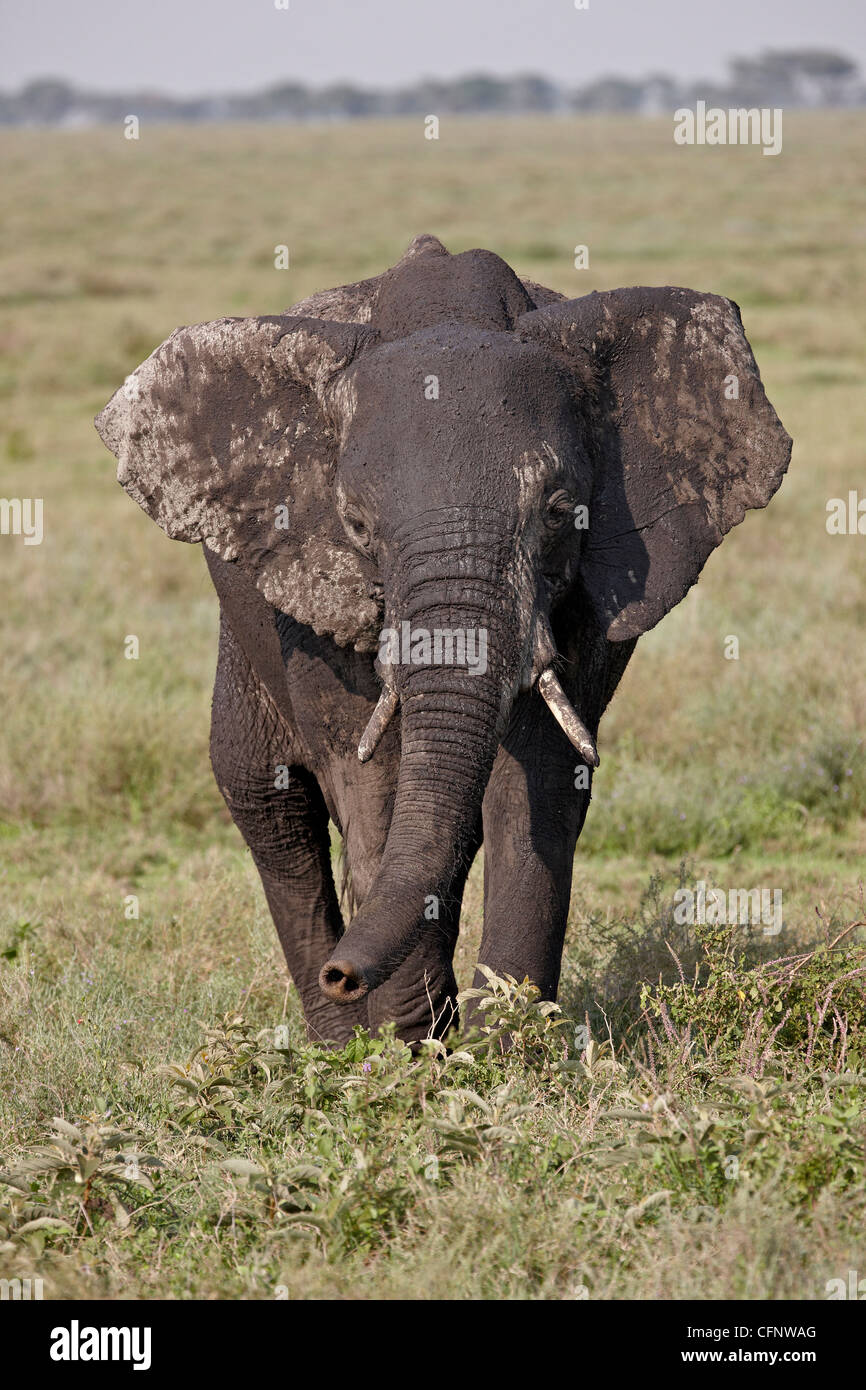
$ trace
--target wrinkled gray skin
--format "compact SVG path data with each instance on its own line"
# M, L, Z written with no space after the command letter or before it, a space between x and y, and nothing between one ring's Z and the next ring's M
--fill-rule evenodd
M312 1037L343 1042L358 1022L374 1028L392 1018L406 1041L444 1032L454 1016L453 952L467 867L484 842L484 927L479 962L556 994L575 846L589 806L591 770L554 719L535 683L551 664L582 723L593 736L639 637L682 598L725 533L774 494L787 467L791 443L766 398L735 304L682 289L627 289L568 300L519 278L490 251L451 256L434 237L419 237L396 266L378 278L314 296L282 316L229 320L178 330L128 379L96 421L129 492L171 537L202 543L221 606L221 635L213 704L212 763L223 797L255 860ZM416 628L486 630L488 670L434 664L374 666L381 630L407 620ZM330 865L328 817L344 836L353 917L345 932ZM369 761L359 762L358 748L386 679L399 704Z

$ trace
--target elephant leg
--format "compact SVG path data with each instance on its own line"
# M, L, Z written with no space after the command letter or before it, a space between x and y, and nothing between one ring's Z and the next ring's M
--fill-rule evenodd
M589 806L591 770L583 763L543 705L537 691L524 698L496 760L483 803L485 860L484 879L484 926L478 962L501 974L509 974L521 981L526 975L540 988L543 998L556 999L570 896L574 851ZM479 970L475 979L476 988L487 984Z
M364 1003L338 1006L327 999L318 987L318 970L333 950L344 929L331 868L327 808L314 776L294 762L291 733L260 683L223 614L213 703L211 758L216 779L234 821L247 844L258 870L290 973L300 995L310 1040L343 1045L357 1024L367 1025Z

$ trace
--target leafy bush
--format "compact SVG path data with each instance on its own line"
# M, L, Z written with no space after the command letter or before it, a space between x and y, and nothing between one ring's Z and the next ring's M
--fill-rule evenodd
M735 1060L751 1075L760 1076L769 1058L789 1054L808 1068L822 1066L839 1072L863 1064L863 1039L866 1028L866 947L842 943L862 923L854 923L841 933L810 951L749 966L740 926L698 926L693 930L704 951L690 981L682 970L675 984L644 985L640 999L652 1039L659 1044L659 1023L667 1040L690 1052L696 1044L703 1055Z

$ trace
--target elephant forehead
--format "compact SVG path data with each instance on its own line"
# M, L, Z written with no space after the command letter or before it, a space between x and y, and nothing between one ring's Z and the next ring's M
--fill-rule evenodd
M481 419L488 424L500 417L515 425L529 417L546 422L572 413L570 388L553 356L539 347L517 342L511 335L442 328L415 334L398 342L386 344L364 356L351 370L359 420L414 422L423 428L434 423L437 417L463 418L468 422Z

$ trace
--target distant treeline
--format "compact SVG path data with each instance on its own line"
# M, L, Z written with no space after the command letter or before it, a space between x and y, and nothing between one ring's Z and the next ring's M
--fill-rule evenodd
M531 73L506 78L474 73L448 81L424 80L399 90L374 90L343 83L313 90L297 82L280 83L253 94L176 98L149 91L102 94L79 90L59 78L35 79L16 94L0 94L0 125L79 126L120 121L130 114L151 122L210 122L221 121L294 122L456 114L591 113L627 112L652 115L692 106L699 100L720 107L849 107L866 105L866 86L854 61L835 52L808 49L787 51L770 50L756 58L731 60L727 82L681 82L659 72L637 80L606 76L578 89L569 89Z

